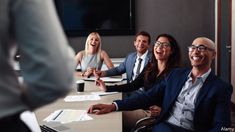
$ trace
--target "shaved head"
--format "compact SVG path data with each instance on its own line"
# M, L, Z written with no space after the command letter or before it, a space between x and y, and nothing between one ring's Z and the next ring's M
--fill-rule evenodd
M200 37L196 38L193 42L193 44L205 44L207 47L215 50L215 44L211 39L204 37Z

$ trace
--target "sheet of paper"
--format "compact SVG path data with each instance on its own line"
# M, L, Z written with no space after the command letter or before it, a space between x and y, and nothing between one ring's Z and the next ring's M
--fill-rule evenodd
M89 101L94 100L100 100L101 99L99 95L70 95L72 96L68 96L64 98L65 102L69 102L80 101L88 101L91 100Z
M100 77L102 78L99 78L105 82L121 82L122 80L122 78L118 78L106 77ZM89 78L83 78L83 80L88 81L95 81L96 79L96 77L91 77Z
M37 119L34 113L29 111L24 111L26 112L21 113L20 118L30 129L32 132L41 132L41 130L37 121Z
M58 110L52 113L46 118L45 117L44 121L51 122L56 122L67 123L75 121L85 121L94 119L92 118L91 117L87 115L87 111L85 110L78 110L68 109L64 109L62 110Z
M115 94L119 92L108 92L100 91L98 92L91 92L91 94L96 95L102 96L107 95Z

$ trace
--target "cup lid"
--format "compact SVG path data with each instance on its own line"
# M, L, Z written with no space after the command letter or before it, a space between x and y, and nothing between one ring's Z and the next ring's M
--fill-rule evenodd
M77 80L76 83L85 83L85 81L83 80Z

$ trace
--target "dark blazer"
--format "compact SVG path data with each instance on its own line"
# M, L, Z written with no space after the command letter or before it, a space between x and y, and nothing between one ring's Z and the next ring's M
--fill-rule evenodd
M113 91L122 92L132 92L136 90L139 90L141 87L145 91L149 90L155 83L159 83L163 78L164 80L165 75L160 76L156 77L157 78L153 81L155 82L146 82L145 78L144 80L145 72L146 72L148 67L149 66L146 66L151 64L149 61L148 63L143 70L138 76L137 78L129 83L127 83L119 85L109 85L105 87L107 88L106 92L115 92ZM171 70L170 68L169 70Z
M210 73L199 92L195 106L194 121L194 126L196 131L220 131L222 127L230 127L230 113L231 105L230 107L231 102L232 86L224 82L212 73ZM164 121L169 117L169 112L174 104L181 90L187 79L187 77L191 70L189 69L175 69L158 85L157 84L152 88L146 92L139 95L135 95L122 101L120 100L115 101L117 104L119 110L133 110L141 108L147 108L152 105L156 104L162 106L162 110L161 113L157 119L157 123Z
M133 72L135 61L137 57L137 52L133 52L133 53L128 54L128 56L126 57L124 62L123 62L118 66L110 69L106 71L105 70L106 76L111 76L120 75L126 73L127 77L127 82L129 83L132 79ZM146 58L144 66L145 65L146 67L146 65L150 59L151 55L151 53L149 50Z

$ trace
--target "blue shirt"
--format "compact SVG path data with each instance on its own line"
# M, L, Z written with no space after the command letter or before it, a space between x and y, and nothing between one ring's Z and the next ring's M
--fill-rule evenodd
M168 123L184 128L190 130L194 130L193 120L194 118L195 105L198 94L203 84L210 73L211 71L211 69L210 69L204 74L196 78L195 82L192 82L191 72L189 73L188 78L183 87L171 111L170 110L170 115L168 119L167 120Z

